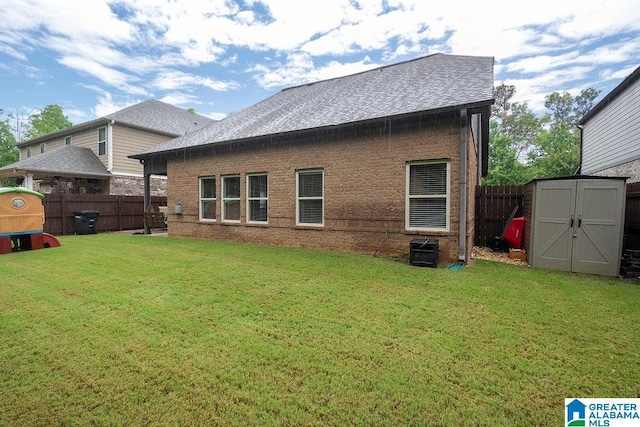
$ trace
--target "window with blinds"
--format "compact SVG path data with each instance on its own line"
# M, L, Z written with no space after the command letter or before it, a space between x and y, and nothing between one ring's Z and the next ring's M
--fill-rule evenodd
M216 177L202 177L200 180L200 220L216 220Z
M222 179L222 193L223 201L222 210L222 221L229 221L240 222L240 176L224 176Z
M407 210L406 224L407 229L422 230L432 230L445 231L449 229L449 181L450 167L449 162L426 162L424 163L413 163L407 165Z
M268 189L267 174L253 174L251 175L247 175L247 214L248 222L253 222L266 223L268 220Z
M297 225L312 225L323 226L324 203L323 196L323 170L309 170L305 171L298 171L297 176Z

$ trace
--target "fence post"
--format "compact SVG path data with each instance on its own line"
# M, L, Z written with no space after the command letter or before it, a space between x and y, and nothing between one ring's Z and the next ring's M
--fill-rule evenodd
M66 193L62 193L62 198L61 196L60 201L61 207L60 205L61 219L61 231L62 235L66 235L65 225L66 219L66 209L65 205Z

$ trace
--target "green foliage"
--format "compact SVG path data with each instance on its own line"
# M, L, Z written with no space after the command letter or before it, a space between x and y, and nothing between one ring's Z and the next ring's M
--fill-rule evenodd
M576 125L581 117L593 106L593 102L600 92L592 88L583 89L575 98L567 92L561 93L555 92L545 97L545 106L549 111L540 117L534 114L526 103L510 103L509 99L515 94L515 87L502 84L494 89L494 95L498 104L492 113L492 123L490 135L489 160L489 176L483 180L484 184L494 185L499 184L521 184L535 178L544 178L574 175L579 166L580 133Z
M19 151L15 145L16 141L11 127L8 120L10 119L6 118L0 121L0 166L4 166L18 161L19 157ZM0 108L0 119L3 115L3 110Z
M490 139L489 143L490 147L489 166L489 172L488 177L483 180L483 185L522 185L529 181L530 170L519 159L519 151L515 144L513 144L510 137L500 130L500 125L495 121L490 122Z
M342 425L551 426L563 423L563 401L566 396L636 396L640 382L639 286L619 279L555 272L481 261L458 272L417 267L367 255L326 252L193 239L102 234L60 237L62 247L3 255L0 264L0 383L0 425Z
M72 124L64 114L62 107L55 105L48 105L40 112L30 116L30 125L25 135L26 139L31 139L73 126Z

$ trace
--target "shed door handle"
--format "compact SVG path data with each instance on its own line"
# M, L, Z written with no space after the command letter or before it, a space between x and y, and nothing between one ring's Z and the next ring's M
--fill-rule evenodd
M581 223L582 219L580 215L578 218L578 228L582 227L581 226Z
M571 215L570 222L570 228L573 228L574 222L574 217L575 216Z

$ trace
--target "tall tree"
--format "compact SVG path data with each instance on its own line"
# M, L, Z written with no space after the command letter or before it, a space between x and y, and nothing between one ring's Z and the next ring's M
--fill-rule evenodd
M494 95L495 103L492 109L489 137L489 155L488 176L482 180L484 185L518 185L526 183L529 179L529 170L523 162L526 152L533 143L538 133L540 125L538 119L528 107L527 104L511 103L511 99L515 93L515 86L502 84L494 88Z
M30 125L25 136L26 139L31 139L73 126L72 124L64 114L62 107L54 104L55 105L47 105L41 112L30 115Z
M8 118L0 120L0 166L4 166L18 161L19 157L19 151L15 145L16 142L13 131ZM0 119L2 118L4 110L0 109Z
M530 180L530 170L519 158L518 148L514 145L510 137L500 130L501 124L494 120L490 122L490 130L488 176L482 180L484 185L522 185Z
M493 93L494 103L492 107L492 118L499 120L504 120L506 117L510 108L510 99L514 96L515 92L515 85L507 85L502 83L498 86L494 87Z
M567 92L561 93L555 92L545 97L545 107L550 111L543 117L543 121L549 125L544 127L537 138L535 148L529 152L529 160L536 178L567 176L574 174L579 166L580 133L576 125L580 119L593 105L594 100L599 95L599 91L592 88L583 89L575 98Z

